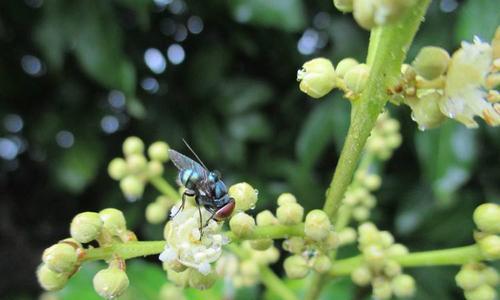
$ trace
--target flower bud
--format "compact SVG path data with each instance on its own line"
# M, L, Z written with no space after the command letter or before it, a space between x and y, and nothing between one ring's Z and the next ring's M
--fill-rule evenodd
M255 227L255 220L249 215L243 212L239 212L230 219L229 224L231 230L235 235L239 237L243 237L248 234L252 233Z
M138 174L146 170L147 168L147 161L144 155L142 154L132 154L128 156L127 156L126 160L127 166L128 171L132 174Z
M249 209L254 209L257 199L258 193L252 186L245 182L243 182L231 186L228 192L229 196L235 199L235 212L245 211Z
M455 279L456 285L465 290L471 290L476 288L482 284L483 283L483 279L479 271L466 265L466 266L462 267L455 277Z
M375 299L390 299L392 295L392 289L391 284L386 278L380 277L378 277L373 280L373 295Z
M38 268L36 273L38 281L41 287L45 290L50 291L54 291L62 289L68 281L68 277L66 273L59 273L52 271L46 264L41 264Z
M190 287L195 288L199 290L204 290L209 288L212 287L215 282L217 278L215 272L212 272L207 275L203 275L203 274L194 269L190 269L189 279L189 283Z
M385 263L385 256L384 252L379 246L371 245L364 249L363 254L366 261L369 265L376 269L379 269L383 267Z
M301 82L299 86L301 91L314 98L321 98L330 92L335 86L335 82L336 76L334 67L328 58L315 58L305 63L302 67L302 69L297 72L297 80Z
M351 274L351 278L354 283L361 286L366 286L370 283L372 279L372 275L370 269L366 266L365 265L361 265L355 269L354 270Z
M286 225L292 225L297 224L301 222L303 218L304 210L302 206L297 203L289 203L291 204L282 205L277 208L276 215L280 223Z
M495 268L490 267L486 267L485 269L481 271L481 274L487 284L491 286L495 286L499 284L500 280L500 278L498 273Z
M256 250L262 251L267 249L274 244L272 239L258 239L256 240L251 240L250 243L251 247Z
M305 219L304 232L307 237L315 241L321 241L327 237L331 228L331 224L328 215L322 210L317 209L309 212Z
M345 13L354 11L353 10L353 0L334 0L334 6L340 11Z
M155 224L159 224L163 222L167 219L168 211L168 207L162 203L158 202L155 201L147 205L145 213L146 216L146 220L150 223Z
M340 245L340 241L338 233L334 232L335 231L330 231L327 236L325 240L324 239L324 244L327 250L331 250L335 249Z
M290 237L283 242L283 248L287 251L295 254L299 254L303 252L305 246L305 242L303 238L301 237Z
M281 206L293 203L297 203L296 197L293 194L289 193L283 193L281 194L280 194L277 200L278 207L279 206Z
M186 270L188 268L176 259L172 259L174 260L167 260L163 261L162 266L164 270L169 271L171 270L175 272L182 272Z
M359 25L365 29L370 29L375 26L374 14L375 12L375 6L372 0L357 0L353 2L353 16L356 21Z
M395 257L405 255L409 253L407 247L401 244L395 243L397 244L393 244L386 250L386 254L390 257Z
M378 190L376 189L380 188L381 182L381 177L378 175L374 174L370 174L366 176L363 182L363 183L367 189L368 189L371 191Z
M402 270L401 266L396 261L392 260L387 260L384 267L384 274L388 276L389 277L393 277L400 274Z
M330 258L326 255L319 255L313 258L313 267L316 272L320 273L324 273L328 272L331 268L332 264Z
M106 299L114 299L118 297L123 294L129 285L129 280L127 276L126 272L116 267L111 267L100 271L94 276L93 281L93 285L96 292L102 297Z
M359 64L360 63L356 60L352 58L344 58L337 64L336 73L338 77L343 78L348 71L355 66ZM352 5L352 0L346 0L349 1L351 2ZM337 0L333 0L336 2L337 2ZM339 0L342 1L346 1L344 0Z
M370 69L366 64L358 64L358 65L351 67L344 76L346 87L350 90L355 93L361 93L364 89L368 80Z
M465 298L468 300L495 300L496 298L496 292L494 288L486 284L484 284L472 290L466 291L465 292Z
M189 280L190 272L191 268L181 272L176 272L172 270L168 270L167 275L167 279L178 287L182 287L183 288L189 286Z
M136 176L130 175L123 178L120 182L120 187L123 193L127 198L134 199L140 198L142 196L144 189L144 183Z
M349 227L342 229L338 234L339 244L341 245L345 245L350 244L355 242L357 236L356 232L353 228Z
M443 74L447 70L450 60L450 56L446 50L440 47L428 46L421 49L412 63L412 65L420 76L421 76L428 80L432 80Z
M285 259L284 264L284 268L286 273L289 278L294 279L299 279L304 277L308 274L309 270L309 268L307 264L307 261L301 256L297 255L293 255Z
M387 248L391 246L394 242L394 238L390 232L386 231L381 231L379 232L380 238L380 245L381 243L382 247Z
M148 155L151 160L156 161L162 162L166 162L169 158L168 150L170 149L168 144L164 142L158 141L150 145L148 149Z
M108 168L108 173L111 178L115 180L119 180L126 176L128 171L127 169L127 165L124 159L120 158L115 158L109 163Z
M473 217L474 221L479 229L484 232L495 234L500 234L500 205L492 203L486 203L477 207L474 212Z
M134 154L142 154L144 150L144 145L143 141L139 138L134 136L131 136L126 139L123 144L123 152L125 156L128 156Z
M489 235L478 241L478 242L480 250L485 258L488 260L491 260L500 259L500 236L496 235Z
M99 215L103 223L103 228L113 235L118 236L123 233L126 229L126 222L125 218L123 214L120 210L112 208L108 208L100 211Z
M163 174L164 170L163 164L159 161L153 160L154 161L149 161L147 164L147 175L151 178L160 176Z
M357 206L359 207L355 207L352 212L352 215L354 219L360 222L365 221L367 220L370 214L370 212L368 208L361 206Z
M241 272L243 276L253 278L258 278L259 274L259 269L258 264L257 264L251 260L245 260L241 262L240 267L240 272Z
M414 295L415 291L415 283L414 279L410 276L406 274L402 274L397 276L392 280L392 289L395 295L400 298L406 298L411 297Z
M446 117L441 111L439 106L439 102L441 97L437 92L433 92L422 96L419 98L412 99L410 98L405 101L410 106L412 111L411 116L414 121L418 124L420 130L424 130L437 127L443 123Z
M66 243L58 243L46 249L43 254L42 259L45 264L48 268L54 272L61 273L69 273L75 269L78 257L76 250L74 247Z
M96 239L100 235L103 224L98 213L92 212L84 212L76 215L73 219L70 226L70 232L72 237L79 242L83 243L87 243Z
M274 225L279 224L279 222L277 218L268 210L264 210L257 214L256 219L256 221L257 225L261 226Z

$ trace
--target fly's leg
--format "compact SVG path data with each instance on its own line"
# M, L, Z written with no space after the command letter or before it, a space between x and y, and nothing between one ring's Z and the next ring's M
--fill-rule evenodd
M199 214L199 226L200 236L199 241L200 239L200 242L203 235L203 228L205 228L201 225L203 224L202 219L202 215L200 206L200 200L198 196L196 196L195 201L196 202Z
M214 219L215 215L217 212L217 210L214 210L214 211L210 217L206 222L204 226L203 227L203 228L207 227L210 221L210 220Z
M193 190L187 189L186 189L182 195L182 202L180 207L179 208L171 218L172 219L181 211L183 210L185 205L186 199L185 197L188 196L190 197L195 196L195 192Z

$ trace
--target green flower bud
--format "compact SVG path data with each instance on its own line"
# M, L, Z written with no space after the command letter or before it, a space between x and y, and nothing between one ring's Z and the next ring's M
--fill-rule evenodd
M283 193L278 197L277 202L278 206L281 206L294 203L297 203L296 197L293 194L289 193Z
M123 152L125 156L128 156L134 154L142 154L144 150L144 145L143 141L139 138L134 136L131 136L126 139L123 144Z
M340 241L338 233L334 232L335 231L330 231L324 241L324 246L325 244L326 249L331 250L335 249L340 245Z
M240 267L240 271L243 276L253 278L258 278L259 276L259 268L258 264L257 264L251 260L245 260L241 262Z
M396 261L392 260L387 260L384 267L384 273L389 277L393 277L400 274L402 270L401 266Z
M380 176L375 174L371 174L367 175L363 182L363 183L367 189L368 189L371 191L378 190L376 189L380 188L381 182L382 181Z
M150 145L148 149L148 155L151 160L162 162L166 162L169 158L168 150L170 149L169 145L165 142L157 141Z
M373 294L374 298L379 299L390 299L392 295L392 290L391 283L386 279L382 277L378 277L374 279L373 284Z
M129 280L126 272L116 267L111 267L100 271L94 276L93 281L93 285L96 292L102 297L106 299L114 299L118 297L123 294L129 285Z
M370 283L372 279L372 275L370 269L366 266L365 265L361 265L355 269L354 270L351 274L351 278L354 283L360 286L366 286Z
M212 272L207 275L203 275L203 274L194 269L190 269L189 279L189 283L190 287L195 288L199 290L204 290L209 288L213 286L217 278L215 272Z
M409 253L407 247L401 244L395 243L397 244L393 244L386 250L386 254L390 257L395 257L405 255Z
M297 203L289 203L291 204L282 205L277 208L276 215L280 223L286 225L292 225L297 224L301 222L303 218L304 210L302 206Z
M368 0L357 0L353 2L353 16L356 21L359 25L365 29L369 30L376 25L374 19L375 8L374 1Z
M340 11L345 13L354 11L353 10L353 0L334 0L334 6Z
M376 205L376 201L377 201L375 197L371 194L366 197L362 199L361 203L365 208L370 209L374 208Z
M432 80L438 77L443 74L447 69L450 62L450 56L446 50L442 48L438 47L431 46L427 46L422 48L412 63L412 65L420 76L421 76L428 80Z
M491 260L500 259L500 236L496 235L489 235L478 241L478 242L480 250L485 258L489 260Z
M158 202L155 201L147 205L145 213L146 217L146 220L150 223L155 224L159 224L163 222L167 219L168 213L168 208L165 204Z
M303 64L302 69L297 72L297 79L300 83L299 87L301 91L314 98L321 98L330 92L335 86L335 82L336 76L333 64L327 58L315 58Z
M465 298L468 300L495 300L496 298L496 292L494 288L486 284L484 284L472 290L466 291L465 292Z
M45 290L50 291L54 291L62 289L68 281L68 277L66 273L59 273L52 271L46 264L41 264L38 268L36 273L38 281L41 287Z
M164 261L162 264L162 266L164 270L169 271L171 270L175 272L182 272L186 270L187 268L187 267L177 260L173 260L171 261Z
M120 187L124 195L128 198L132 199L136 199L141 197L144 191L144 183L139 177L131 175L124 177L120 182Z
M244 236L252 233L255 228L255 220L249 215L243 212L239 212L230 219L229 224L231 230L236 236L240 237L244 237Z
M303 238L301 237L290 237L283 242L283 248L287 251L295 254L299 254L303 252L305 246L305 242Z
M392 289L395 295L400 298L404 298L411 297L414 295L415 291L415 283L414 279L410 276L405 274L403 274L396 276L392 281Z
M380 244L385 248L387 248L391 246L394 242L394 238L390 232L386 231L381 231L379 232L380 238Z
M118 236L122 234L126 229L126 222L125 218L123 214L120 210L112 208L108 208L100 211L99 215L103 223L103 228L113 235Z
M346 87L350 90L355 93L361 93L365 87L369 77L370 69L367 64L358 64L358 65L351 67L344 76Z
M406 99L406 103L411 107L412 111L411 116L414 121L419 125L419 130L424 130L437 127L441 125L447 117L441 112L439 105L440 100L442 96L436 92L432 92L418 98L413 99L411 98Z
M126 159L127 167L128 171L132 174L138 174L146 170L147 168L147 161L144 155L142 154L130 154Z
M66 243L58 243L46 249L43 254L42 259L46 266L54 272L61 273L69 273L75 269L78 257L77 253L75 248L70 245Z
M190 272L191 268L181 272L176 272L172 270L168 270L167 275L168 280L173 283L178 287L182 287L183 288L189 286L189 280Z
M115 180L119 180L126 176L128 171L127 166L127 164L124 159L120 158L115 158L109 163L108 168L108 173L111 178Z
M262 226L274 225L279 224L279 222L277 218L273 215L271 211L267 210L264 210L257 214L256 219L256 221L257 225Z
M186 300L186 298L183 293L183 290L173 285L169 284L165 284L160 288L160 293L159 300L173 300L171 299L180 300Z
M486 203L477 207L474 212L473 217L474 221L479 229L484 232L495 234L500 234L500 205L492 203Z
M164 170L163 164L159 161L153 160L154 161L149 161L147 164L147 175L151 178L160 176L163 174Z
M313 258L313 267L316 272L320 273L324 273L328 272L331 268L332 264L330 258L326 255L319 255Z
M73 219L70 226L70 233L73 238L79 242L83 243L87 243L96 239L100 235L103 224L98 213L92 212L84 212L76 215Z
M342 229L338 234L339 244L341 245L345 245L350 244L355 242L357 236L356 232L353 228L349 227Z
M251 247L256 250L262 251L267 249L273 245L273 240L271 239L259 239L255 240L251 240L250 243Z
M255 253L257 254L253 256L253 259L260 265L266 265L271 264L277 262L280 256L280 253L276 247L272 246L267 249L263 251L259 251Z
M386 261L385 253L384 252L379 246L373 245L371 245L366 247L363 252L364 257L367 263L372 267L376 269L381 269L384 265Z
M235 199L235 212L246 211L246 210L255 208L255 205L257 201L258 195L257 191L250 185L246 182L242 182L231 186L228 192L229 196Z
M354 219L360 222L365 221L367 220L370 214L370 212L368 208L361 206L357 206L359 207L355 207L352 212L352 215Z
M286 273L289 278L294 279L298 279L303 278L308 274L309 270L309 268L306 260L301 256L297 255L293 255L285 259L284 264L284 268Z
M461 288L465 290L471 290L476 288L482 284L483 284L483 279L479 271L475 269L470 267L464 266L457 274L455 277L456 284Z
M337 64L336 73L340 78L343 78L348 71L355 66L359 64L360 63L356 60L352 58L344 58ZM346 0L351 2L351 6L352 4L352 0ZM341 0L338 2L343 1L347 1L345 0ZM337 2L337 0L333 0L336 2Z
M495 268L490 267L486 267L485 269L481 271L481 275L482 275L486 283L491 286L495 286L499 284L500 280L500 278L498 273Z
M307 237L315 241L320 241L326 238L329 233L331 228L331 224L328 215L322 210L317 209L311 211L306 215L304 228L304 232Z

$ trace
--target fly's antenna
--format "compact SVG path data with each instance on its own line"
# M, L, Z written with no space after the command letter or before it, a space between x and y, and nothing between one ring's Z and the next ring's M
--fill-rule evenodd
M208 169L198 156L195 152L186 141L184 138L182 139L185 144L192 153L196 158L201 165L207 170L208 170Z

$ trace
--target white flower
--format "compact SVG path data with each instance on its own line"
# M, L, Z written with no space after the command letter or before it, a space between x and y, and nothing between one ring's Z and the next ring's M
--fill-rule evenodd
M479 127L473 117L478 116L484 119L488 125L495 126L500 124L500 109L489 102L486 98L488 94L484 86L486 78L492 68L493 59L492 56L492 47L487 43L481 42L476 36L473 43L462 42L462 48L457 51L453 54L446 78L446 85L444 89L444 95L440 102L440 108L443 114L458 121L471 128Z
M185 266L193 268L205 276L211 272L211 263L215 262L222 254L222 246L228 243L228 238L223 235L220 231L220 226L212 219L204 229L202 234L199 229L200 224L198 208L195 207L186 208L180 212L171 220L166 228L165 236L166 240L165 250L160 255L160 260L169 263L178 262ZM203 208L201 208L203 224L209 219L211 214ZM177 211L179 207L175 207L171 211Z

